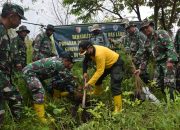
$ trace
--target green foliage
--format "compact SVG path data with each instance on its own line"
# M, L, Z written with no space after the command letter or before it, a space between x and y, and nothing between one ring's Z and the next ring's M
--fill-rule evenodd
M105 89L103 94L100 96L89 96L87 99L90 103L84 110L81 106L81 104L78 106L71 101L67 98L54 99L48 94L46 100L45 104L46 108L46 116L55 118L56 122L52 124L44 124L40 123L34 111L31 106L30 94L27 89L26 85L23 79L21 73L17 73L13 76L13 80L14 84L18 86L21 93L24 99L24 104L22 118L20 121L15 121L10 112L8 104L6 107L6 112L4 124L1 129L4 130L120 130L118 129L127 130L134 130L138 129L143 130L149 129L168 130L180 130L180 114L179 110L180 106L180 94L175 92L175 101L171 102L169 99L168 90L166 94L167 96L167 103L162 100L160 105L156 105L147 101L143 102L138 100L132 101L130 96L133 94L134 86L134 79L131 74L126 74L131 72L130 62L123 50L121 47L121 51L118 52L125 61L126 70L125 77L121 85L123 92L123 112L116 115L112 115L113 107L112 97L110 89L110 77L108 77L104 80L103 85ZM79 84L83 85L82 75L81 62L76 62L73 68L73 74L77 76L77 80ZM154 81L150 81L149 86L155 90L155 94L162 96L160 92L156 90L156 84ZM30 48L27 55L31 55L31 50ZM153 67L149 67L149 70L153 72ZM93 73L94 69L92 68L89 73Z

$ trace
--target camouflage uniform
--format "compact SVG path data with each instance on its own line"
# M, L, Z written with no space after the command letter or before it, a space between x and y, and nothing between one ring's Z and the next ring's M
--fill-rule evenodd
M124 46L126 51L126 52L131 54L133 59L134 59L134 63L136 68L140 65L140 60L141 58L136 56L136 54L140 47L141 49L142 47L145 43L146 39L147 39L145 35L136 28L135 32L130 34L130 33L126 36L129 38L126 38ZM147 69L142 72L140 76L142 80L146 83L148 83L148 78Z
M142 57L140 68L143 71L146 67L148 58L151 54L153 56L156 62L156 66L155 77L157 80L158 86L160 86L162 91L164 92L164 86L169 87L170 91L170 96L172 100L173 98L173 90L174 90L176 86L175 82L175 68L169 70L166 66L167 61L175 63L177 60L177 55L174 49L174 46L170 37L166 31L164 30L156 30L158 31L153 31L151 35L147 37L147 40L143 48L140 49L137 53L137 55ZM143 56L144 55L146 56Z
M45 58L32 63L27 65L23 70L23 71L28 87L32 93L33 101L38 104L44 103L44 97L45 91L41 83L41 81L55 76L57 77L59 74L62 78L64 76L65 79L72 76L71 73L67 72L70 70L65 69L64 65L63 64L61 59L57 57L53 57L49 58Z
M7 31L3 25L4 24L0 24L0 60L0 124L1 122L5 111L4 108L4 101L7 100L11 111L13 115L17 118L21 117L20 116L21 106L22 105L21 102L22 98L19 93L19 92L12 84L11 77L10 77L12 69L11 71L11 69L12 59L10 55L10 39L8 34Z
M47 58L53 56L54 56L53 49L53 45L51 40L50 37L49 38L45 32L40 34L39 34L33 42L33 61L35 61L43 58Z
M129 41L129 38L127 34L126 35L121 37L119 40L121 44L125 47ZM128 47L127 50L128 52Z
M72 75L71 71L67 70L65 72L61 72L59 73L53 78L52 83L52 87L55 89L63 91L67 91L71 93L75 92L74 91L74 86L77 86L76 82L74 81L74 77Z
M27 60L26 52L26 48L25 41L21 38L18 36L16 37L12 40L11 48L12 52L13 62L14 67L16 67L17 64L21 64L23 69L26 65L26 58Z
M91 31L93 35L92 36L89 40L89 41L95 45L99 45L103 46L110 47L110 42L109 41L106 33L102 32L102 30L99 24L94 24L92 27Z
M92 35L92 38L91 36L90 40L94 45L100 45L108 47L110 46L110 43L107 37L107 34L102 32L103 33L101 33L97 35Z
M128 37L125 41L125 42L124 46L126 50L130 52L130 55L131 53L134 57L136 54L136 53L140 47L142 47L146 40L146 37L143 33L139 32L139 31L136 27L136 31L132 34L129 33L127 36Z
M178 61L177 68L176 81L177 88L180 92L180 29L178 29L178 30L175 37L175 43L174 41L175 45L175 48L178 55Z

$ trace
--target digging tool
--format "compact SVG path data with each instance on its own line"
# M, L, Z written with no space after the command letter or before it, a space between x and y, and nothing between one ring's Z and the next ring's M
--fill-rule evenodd
M86 96L86 89L84 89L83 97L82 102L82 108L85 108ZM84 87L86 84L86 78L84 81Z

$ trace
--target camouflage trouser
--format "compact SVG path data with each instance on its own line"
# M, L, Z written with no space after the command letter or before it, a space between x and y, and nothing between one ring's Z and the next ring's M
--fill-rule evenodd
M36 74L34 74L30 72L26 72L25 74L24 72L26 82L27 84L28 89L30 90L32 95L33 103L41 104L45 102L44 101L45 91L41 82L37 77Z
M123 77L124 73L124 69L123 67L124 63L122 59L120 57L117 62L110 68L109 69L105 69L104 73L103 74L97 81L95 85L101 85L102 83L102 81L109 73L111 77L111 87L112 95L115 96L121 94L121 84Z
M162 62L164 63L157 63L156 66L155 74L155 78L157 81L158 85L161 89L162 92L165 93L164 91L167 86L169 88L170 96L171 99L174 99L173 93L175 88L176 88L176 71L175 66L173 69L169 70L166 66L166 62Z
M10 81L10 77L7 74L3 73L0 69L0 124L2 124L3 118L5 111L4 109L5 105L5 101L8 101L8 104L13 116L17 119L19 119L21 114L22 104L22 98L18 90L12 85Z
M52 89L54 89L62 91L62 92L65 91L70 92L68 93L73 94L75 90L75 85L71 84L67 82L64 83L60 82L62 83L58 83L58 79L57 81L53 81L52 85Z

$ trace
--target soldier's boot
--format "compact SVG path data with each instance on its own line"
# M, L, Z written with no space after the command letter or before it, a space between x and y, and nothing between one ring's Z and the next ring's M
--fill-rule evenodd
M42 123L47 124L54 122L56 120L53 118L48 118L50 119L45 118L45 111L44 104L34 104L34 109L39 119Z
M118 96L114 96L114 108L113 115L120 113L122 110L122 96L120 95L116 95Z
M96 85L94 88L93 93L92 91L92 95L99 95L103 93L103 89L102 85Z
M65 92L67 91L63 92L59 91L61 90L53 89L53 98L56 98L54 99L62 97L67 97L69 94L69 92Z

